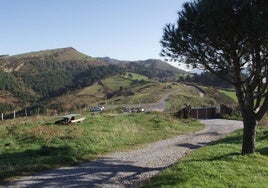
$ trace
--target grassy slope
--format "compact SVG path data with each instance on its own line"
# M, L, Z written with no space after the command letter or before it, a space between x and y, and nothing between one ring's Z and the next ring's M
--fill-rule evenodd
M197 89L183 84L178 84L178 88L179 88L178 92L177 92L169 97L168 102L168 110L173 111L181 109L185 107L185 103L190 104L192 108L200 107L213 106L219 106L219 104L225 104L233 107L237 106L237 104L233 99L233 98L226 94L218 91L217 89L210 87L202 87L202 88L205 92L205 93L204 97L201 97Z
M111 77L106 79L102 81L106 88L109 88L109 90L114 91L121 89L119 88L121 87L126 88L130 86L132 82L132 80L130 80L117 76L113 76L115 77Z
M154 113L146 114L98 114L86 113L82 115L87 118L83 123L75 125L61 126L54 125L54 119L49 119L42 117L35 119L19 119L12 121L6 121L0 122L0 181L13 176L20 175L26 172L36 171L54 167L68 165L91 159L108 152L136 147L142 144L184 133L200 129L202 126L197 122L175 120L169 116Z
M121 77L132 80L140 80L149 81L148 77L142 75L129 72L126 73Z
M235 92L235 91L220 89L222 90L218 90L222 93L223 93L231 98L236 102L238 103L237 98Z
M102 80L102 86L99 82L91 86L84 88L80 91L76 93L72 93L59 97L55 99L49 103L62 104L67 110L69 107L71 108L78 104L87 104L88 106L92 106L100 104L113 104L122 105L127 104L150 103L157 102L163 94L167 93L173 90L180 88L182 86L179 84L174 85L171 83L165 83L149 82L147 77L136 74L131 73L131 78L128 73L123 76L115 76ZM120 93L120 88L122 89L121 94L116 95L109 100L105 100L106 92L116 92ZM129 95L126 93L133 93Z
M267 147L268 143L268 127L262 127L258 129L257 136L257 153L249 156L241 156L239 152L241 149L242 135L242 131L235 132L226 138L216 142L210 146L202 148L196 151L188 157L182 160L170 168L161 173L150 181L145 187L207 187L267 187L268 183L268 151Z
M88 106L92 106L97 105L101 103L108 103L105 99L107 92L112 92L116 91L120 89L120 86L126 88L130 87L132 82L131 80L127 79L117 76L113 76L106 79L102 80L102 86L100 83L96 83L88 87L86 87L76 93L72 92L65 95L63 95L52 100L49 104L50 106L53 104L61 104L65 107L64 108L70 111L76 110L76 105L82 104L86 104Z

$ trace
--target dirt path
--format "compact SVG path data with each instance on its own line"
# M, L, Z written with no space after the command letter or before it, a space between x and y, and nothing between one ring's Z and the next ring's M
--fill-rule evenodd
M212 141L216 140L237 129L242 128L242 122L238 121L224 120L214 119L216 120L201 120L202 123L207 124L204 130L198 132L180 136L170 139L160 141L147 145L140 149L126 152L119 152L111 154L94 161L73 167L66 167L39 173L32 176L23 177L4 187L66 187L112 187L136 187L141 182L153 176L165 168L173 164L193 150L206 145Z
M146 109L148 111L154 111L163 112L166 108L167 102L166 102L170 95L175 93L179 91L179 89L175 90L165 94L166 95L163 95L157 103L145 104L143 104L144 109Z
M127 108L142 108L146 110L144 111L152 111L163 112L165 110L168 97L172 94L173 94L179 91L179 89L172 91L165 94L155 103L148 103L134 104L130 104L114 105L108 105L107 104L106 109L114 109L120 106L123 106Z

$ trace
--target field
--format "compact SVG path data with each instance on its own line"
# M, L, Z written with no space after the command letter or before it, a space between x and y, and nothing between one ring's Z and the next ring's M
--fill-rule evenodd
M180 187L184 188L191 187L216 187L220 188L231 187L267 187L268 183L268 147L267 149L268 141L268 126L258 128L257 133L257 150L256 154L245 156L240 155L242 136L242 131L238 131L219 141L214 142L211 146L204 147L196 151L186 158L183 159L173 166L167 169L151 180L145 185L142 187Z
M153 113L125 114L96 114L88 112L81 115L87 119L82 123L62 126L54 125L55 118L42 117L30 118L24 118L0 122L0 179L1 181L30 172L53 168L68 165L72 165L95 158L106 153L138 147L143 144L185 133L201 129L203 126L195 121L180 121L166 114Z

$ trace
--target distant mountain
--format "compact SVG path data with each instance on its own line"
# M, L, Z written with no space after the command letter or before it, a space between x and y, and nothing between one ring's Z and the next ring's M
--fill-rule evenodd
M140 61L136 61L129 63L131 64L135 64L144 65L142 66L147 67L153 70L156 70L169 71L175 74L180 74L185 73L185 71L181 69L175 67L161 60L155 59L147 59L149 60Z
M123 61L115 59L113 59L109 57L97 57L97 59L104 61L110 64L117 64L117 65L122 63L126 63L129 61Z
M140 74L151 77L159 78L173 76L179 74L183 74L187 72L183 70L173 66L161 60L157 59L151 59L136 61L124 61L108 58L110 57L100 57L102 58L97 58L110 64L112 64L117 65L125 68L129 70L127 71L133 71ZM147 69L148 71L144 70Z

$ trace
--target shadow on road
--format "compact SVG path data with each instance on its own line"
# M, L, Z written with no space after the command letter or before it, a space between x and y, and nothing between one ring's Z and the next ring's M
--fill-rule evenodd
M14 181L14 182L6 187L27 187L27 183L31 188L36 187L97 187L102 187L102 182L107 182L112 184L116 181L120 185L124 184L124 181L133 179L131 177L135 177L139 174L147 172L160 171L164 168L149 168L129 165L129 162L116 160L113 160L109 158L104 158L98 161L94 161L74 167L66 167L54 170L50 170L45 172L39 173L38 176L33 176L25 177L19 180ZM115 176L121 173L127 174L127 176L124 176L115 180Z

